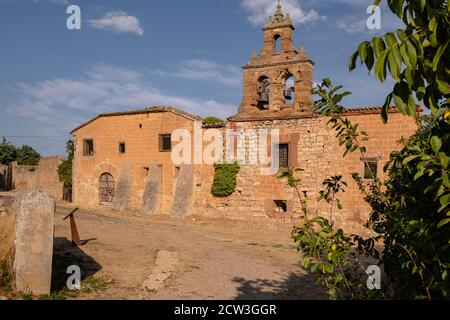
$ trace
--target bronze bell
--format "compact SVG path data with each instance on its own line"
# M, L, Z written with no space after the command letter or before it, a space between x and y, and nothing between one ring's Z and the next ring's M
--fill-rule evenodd
M259 95L259 102L262 103L268 103L269 101L269 96L267 92L260 92Z
M285 93L285 99L288 100L292 100L293 88L290 88L286 90Z

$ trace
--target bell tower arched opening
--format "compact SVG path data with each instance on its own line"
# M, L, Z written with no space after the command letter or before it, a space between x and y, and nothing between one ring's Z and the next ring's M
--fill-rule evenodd
M278 34L277 33L274 37L274 54L280 54L282 49L281 45L282 43L282 36Z
M258 108L263 109L268 109L268 108L270 101L270 81L268 77L266 76L260 76L258 79L258 84L257 88L258 96Z

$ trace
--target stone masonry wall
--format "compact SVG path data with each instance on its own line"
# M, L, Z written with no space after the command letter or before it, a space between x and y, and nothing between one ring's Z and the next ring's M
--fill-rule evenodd
M59 181L58 168L60 164L65 160L61 157L45 157L40 159L38 166L25 166L19 165L15 162L11 164L11 180L13 189L20 190L34 189L48 194L56 200L62 200L63 194L63 183Z
M143 211L147 214L170 214L175 191L177 166L174 165L171 159L171 152L159 152L159 134L170 134L176 129L187 129L189 133L193 131L193 120L168 112L160 113L140 114L102 117L74 132L75 152L73 167L73 202L80 207L89 208L96 208L100 206L99 190L100 186L100 178L103 173L109 173L113 176L115 185L115 200L111 207L123 210L141 210L143 204L144 192L159 192L154 197L149 194L145 196L146 202ZM83 139L94 139L94 156L84 156L83 151ZM156 189L150 186L146 189L147 180L161 176L160 184ZM126 153L119 153L119 146L121 142L125 143ZM158 171L158 176L153 171L156 167ZM151 196L151 204L147 203L150 196Z
M302 196L306 196L310 210L324 216L329 217L329 206L325 203L317 204L318 192L323 189L322 183L325 178L335 175L343 175L343 180L349 183L345 193L339 196L344 208L343 210L334 209L333 220L348 231L357 231L367 219L370 212L351 176L353 172L363 174L363 163L358 152L343 158L344 148L339 146L335 138L335 132L327 126L327 119L319 116L313 116L289 120L256 121L229 123L229 128L244 129L264 129L271 128L280 130L280 143L290 143L290 166L302 168L306 171L298 173L298 177L302 179L301 190ZM240 219L269 218L290 223L299 217L301 206L295 191L286 185L286 181L277 179L276 175L261 175L258 165L242 165L237 177L237 191L229 197L215 197L210 193L215 169L210 166L203 166L197 174L194 201L194 213L212 216L225 216ZM381 179L387 178L381 169L392 151L399 148L397 142L401 136L408 137L413 134L416 128L414 120L397 113L391 113L387 126L382 124L379 113L369 114L350 113L348 117L352 122L359 123L362 130L368 131L370 140L366 144L368 157L379 157L378 172ZM274 200L287 200L288 213L277 212L274 207ZM246 143L247 153L251 144L248 139Z

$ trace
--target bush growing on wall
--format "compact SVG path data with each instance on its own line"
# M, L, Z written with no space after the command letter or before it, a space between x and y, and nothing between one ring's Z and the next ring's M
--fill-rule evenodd
M34 150L31 146L25 145L21 147L16 149L16 160L19 165L31 165L33 166L38 165L40 158L40 154Z
M70 185L72 184L72 163L74 152L74 148L73 141L69 140L66 144L66 151L68 155L66 160L60 164L58 168L58 172L60 181Z
M224 122L224 121L216 117L206 117L208 118L204 118L202 122L204 124L202 125L206 125L223 124Z
M235 192L236 188L236 177L238 172L240 168L239 164L235 162L236 163L230 164L221 164L217 163L214 165L215 169L214 182L213 180L212 191L213 195L218 196L228 196Z

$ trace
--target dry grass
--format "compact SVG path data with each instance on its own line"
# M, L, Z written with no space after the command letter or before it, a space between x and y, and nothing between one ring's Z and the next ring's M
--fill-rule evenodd
M9 215L5 217L0 217L0 294L10 294L13 290L13 263L14 251L15 229L15 219L14 215Z

